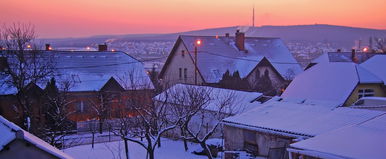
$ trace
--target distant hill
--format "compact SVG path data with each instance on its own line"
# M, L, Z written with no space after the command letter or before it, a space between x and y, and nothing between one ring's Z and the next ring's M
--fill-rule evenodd
M140 40L175 40L180 34L187 35L224 35L229 32L232 37L238 28L241 31L246 33L246 36L271 37L279 37L288 42L329 42L334 44L339 47L351 48L354 44L354 40L362 40L365 46L368 42L369 37L386 37L386 30L382 30L362 28L317 24L315 25L304 25L282 26L265 26L257 27L239 26L216 28L207 29L184 32L167 34L139 34L117 35L105 35L82 38L47 39L41 39L45 42L48 42L58 46L84 46L97 43L103 43L110 39L121 41Z

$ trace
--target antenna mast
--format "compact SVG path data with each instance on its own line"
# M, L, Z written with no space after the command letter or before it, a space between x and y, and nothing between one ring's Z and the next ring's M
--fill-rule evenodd
M255 14L255 7L253 5L253 9L252 22L252 27L255 27L255 16L254 18Z

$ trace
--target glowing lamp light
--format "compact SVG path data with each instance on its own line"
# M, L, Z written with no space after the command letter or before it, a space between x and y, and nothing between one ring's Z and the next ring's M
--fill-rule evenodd
M27 45L27 48L31 48L31 45Z
M367 46L366 48L363 48L364 53L365 52L369 51L368 50Z
M50 50L52 50L52 47L47 48Z
M201 40L197 40L196 43L196 45L201 45L202 41Z
M113 52L115 52L115 49L110 50Z
M86 47L87 51L88 50L92 49L90 47Z

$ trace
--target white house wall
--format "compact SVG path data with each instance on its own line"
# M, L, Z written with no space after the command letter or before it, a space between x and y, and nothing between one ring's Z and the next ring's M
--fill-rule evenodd
M187 52L187 50L185 46L181 42L175 51L174 55L168 65L167 69L166 69L162 80L162 84L167 87L171 86L177 83L180 83L195 84L195 82L194 63L192 58L194 58L194 53L191 53L191 58L190 56ZM200 84L199 85L203 83L203 81L199 73L197 73L197 84ZM187 70L187 78L184 78L184 71L185 67ZM181 78L180 79L179 72L179 68L183 69L182 70ZM182 55L182 51L184 50L185 52L183 57Z

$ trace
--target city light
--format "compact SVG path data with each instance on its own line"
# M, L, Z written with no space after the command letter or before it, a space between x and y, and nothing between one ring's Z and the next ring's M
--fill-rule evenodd
M201 40L197 40L196 43L197 45L201 45L202 41L201 43Z

